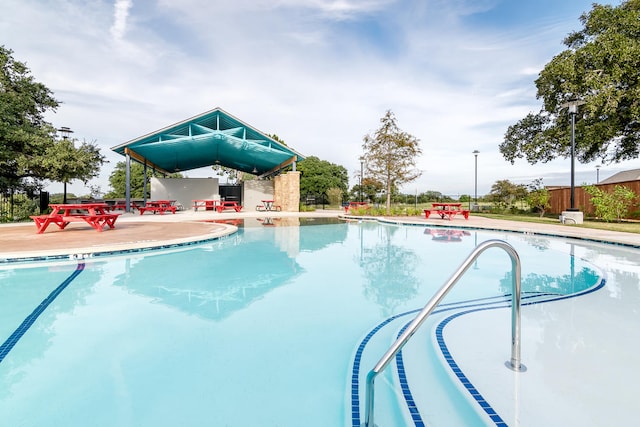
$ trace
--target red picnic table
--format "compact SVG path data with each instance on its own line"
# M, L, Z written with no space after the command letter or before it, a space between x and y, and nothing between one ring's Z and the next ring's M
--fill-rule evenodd
M424 212L426 218L429 218L430 214L435 214L439 215L443 219L447 218L451 221L456 215L460 214L463 215L466 220L469 216L469 210L462 210L462 203L433 203L431 209L425 209Z
M168 200L157 200L153 201L148 201L144 207L138 207L141 216L145 211L150 211L154 213L159 212L162 216L166 211L170 211L175 214L177 207L172 204L176 201Z
M194 199L193 201L192 199L193 207L194 211L197 211L199 207L200 208L205 208L205 210L215 210L220 200L212 199Z
M432 229L426 228L423 234L429 234L433 236L432 240L440 242L461 242L464 236L469 236L472 234L468 231L463 230L441 229Z
M361 208L368 209L369 207L368 203L366 202L361 202L351 201L346 205L344 206L345 212L346 213L348 213L350 209L356 209Z
M222 201L217 204L216 209L218 213L220 213L225 210L233 209L237 212L241 211L242 207L241 205L234 201Z
M125 210L126 208L126 202L122 201L118 201L112 204L108 204L108 207L105 209L109 211L114 210ZM139 207L139 206L135 201L131 201L130 203L130 207L132 210L140 208Z
M101 233L106 226L114 229L116 220L120 214L110 213L108 211L109 206L105 203L83 203L81 204L50 204L52 211L49 215L44 215L30 216L34 221L37 228L37 234L42 234L51 223L55 223L60 229L64 229L70 222L84 221Z

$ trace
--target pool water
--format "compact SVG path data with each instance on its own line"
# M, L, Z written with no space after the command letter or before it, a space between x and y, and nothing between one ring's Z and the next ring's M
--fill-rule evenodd
M536 326L523 329L529 335L547 333L539 312L546 316L543 300L588 293L602 295L609 300L625 297L638 302L637 249L511 233L451 230L366 222L340 223L306 226L246 227L228 238L175 250L65 262L9 266L0 268L0 352L0 425L21 426L63 425L68 426L354 426L364 422L364 378L412 315L406 314L422 307L479 242L498 237L514 246L522 259L523 292L540 303L523 312L523 321ZM453 376L433 338L439 324L462 306L492 304L503 307L449 322L448 348L463 365L498 356L501 366L479 369L488 374L495 369L498 377L506 375L502 363L509 358L509 346L492 343L490 353L476 352L472 362L464 360L464 332L457 323L505 323L491 336L509 341L510 324L492 318L510 315L504 295L510 293L511 260L503 250L487 250L447 296L440 311L403 351L411 391L420 411L419 420L407 410L407 394L399 390L396 369L389 369L376 383L376 424L381 425L497 425ZM492 407L501 408L505 423L517 418L499 398L492 399ZM493 396L489 379L474 377L488 398ZM523 345L523 361L531 372L536 360ZM479 343L480 332L469 338L471 348L487 346L488 338ZM366 339L382 322L388 323Z

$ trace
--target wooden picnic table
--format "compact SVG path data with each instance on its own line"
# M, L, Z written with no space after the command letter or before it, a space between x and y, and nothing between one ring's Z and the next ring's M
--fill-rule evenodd
M424 212L426 218L429 218L430 214L435 214L439 215L443 219L448 218L446 219L452 220L455 216L459 214L463 215L466 220L469 216L469 210L462 210L462 203L433 203L431 209L425 209Z
M141 216L145 211L150 211L154 213L159 212L162 216L166 211L170 211L175 214L177 207L173 205L175 201L171 200L157 200L153 201L148 201L144 207L138 207Z
M217 212L220 213L225 210L229 210L232 209L236 211L236 212L240 212L242 208L242 206L236 202L234 201L220 201L216 207Z
M257 211L280 211L282 207L278 205L274 205L274 200L262 200L260 201L264 204L260 205L257 205L256 208Z
M76 222L83 221L101 233L106 226L114 229L116 220L120 214L108 213L108 205L105 203L82 203L80 204L50 204L52 211L49 215L44 215L30 216L34 221L37 228L37 234L42 234L51 223L55 223L60 229L64 229L70 222Z

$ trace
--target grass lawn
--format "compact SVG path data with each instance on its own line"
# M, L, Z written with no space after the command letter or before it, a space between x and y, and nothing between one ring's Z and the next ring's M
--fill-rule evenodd
M618 223L619 222L607 222L589 219L585 219L583 224L577 225L568 224L568 226L575 227L597 229L634 233L640 233L640 222L632 222L626 221ZM559 220L557 216L551 217L543 217L541 218L537 215L496 214L482 213L473 213L473 215L496 219L517 221L524 222L531 222L549 224L559 224Z

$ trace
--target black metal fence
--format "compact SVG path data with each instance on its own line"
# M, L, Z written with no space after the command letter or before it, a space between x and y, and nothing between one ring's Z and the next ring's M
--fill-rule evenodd
M0 193L0 223L14 222L28 220L30 215L35 215L43 213L48 209L49 201L49 192L43 192L33 195L21 192L8 191Z
M300 196L300 202L302 206L312 207L316 209L324 209L328 207L329 203L328 197L324 194L305 194Z

